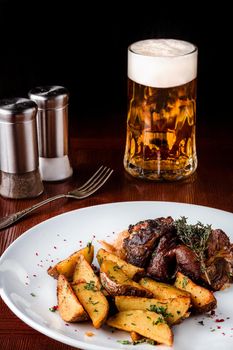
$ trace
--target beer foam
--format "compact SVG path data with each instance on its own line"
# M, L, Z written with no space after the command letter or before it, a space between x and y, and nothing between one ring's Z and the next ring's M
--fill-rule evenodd
M178 86L189 82L196 78L197 74L197 57L198 51L195 45L185 41L170 39L152 39L148 40L140 41L129 46L128 53L128 77L132 80L142 85L160 88L165 88Z

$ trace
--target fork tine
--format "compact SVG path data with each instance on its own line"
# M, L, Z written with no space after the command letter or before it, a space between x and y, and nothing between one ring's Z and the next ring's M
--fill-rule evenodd
M80 195L83 199L84 198L88 196L89 196L95 192L102 186L103 186L105 182L106 182L113 172L113 170L109 168L107 168L107 169L103 175L102 174L101 178L94 182L92 186L87 190L85 191L81 191Z
M78 188L78 191L88 191L89 188L93 186L93 184L97 182L97 180L101 178L101 176L105 173L108 168L109 167L103 166L100 169L99 167L99 171L97 171L87 183L82 186L83 187Z
M91 183L92 181L100 172L103 168L103 164L101 167L100 165L100 168L94 173L92 177L81 186L77 189L79 190L83 190L88 184L89 186L90 181Z

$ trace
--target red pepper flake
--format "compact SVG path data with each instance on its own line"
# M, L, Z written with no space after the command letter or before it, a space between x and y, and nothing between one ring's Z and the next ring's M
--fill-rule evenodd
M67 323L65 323L65 326L69 326L69 324Z
M57 249L57 247L55 246L52 248Z
M233 328L230 329L233 330Z
M226 320L222 319L216 319L215 322L219 323L220 322L224 322Z
M54 261L52 258L51 262L53 263Z
M35 254L37 257L39 255L37 251Z
M79 243L82 243L82 240L80 240Z
M56 312L58 309L58 305L56 305L51 307L50 306L49 311L54 312Z
M28 274L26 277L27 278L29 278Z
M221 326L217 326L217 329L221 329Z
M225 336L225 333L223 331L222 334L223 335Z
M96 238L95 234L94 236L93 234L93 238Z

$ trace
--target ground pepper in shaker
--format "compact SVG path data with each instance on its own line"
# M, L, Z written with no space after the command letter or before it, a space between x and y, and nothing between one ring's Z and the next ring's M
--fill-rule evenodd
M39 166L42 179L46 181L60 181L69 178L73 173L68 156L68 105L69 95L67 89L61 86L43 86L34 88L28 93L31 100L35 101L38 106L37 119L37 125L39 149Z
M22 98L12 98L10 99L5 99L0 101L0 193L3 197L16 199L36 197L43 192L43 186L39 172L38 149L36 123L36 119L37 107L36 103L28 99Z

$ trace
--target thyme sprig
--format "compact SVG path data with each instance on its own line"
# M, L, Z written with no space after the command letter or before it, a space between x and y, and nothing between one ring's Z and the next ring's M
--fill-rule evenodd
M194 252L197 258L200 263L202 272L204 273L209 284L211 284L206 268L205 261L205 253L207 246L207 242L212 229L210 225L205 225L198 221L195 225L187 224L187 218L183 216L174 222L177 232L178 237L182 242Z

